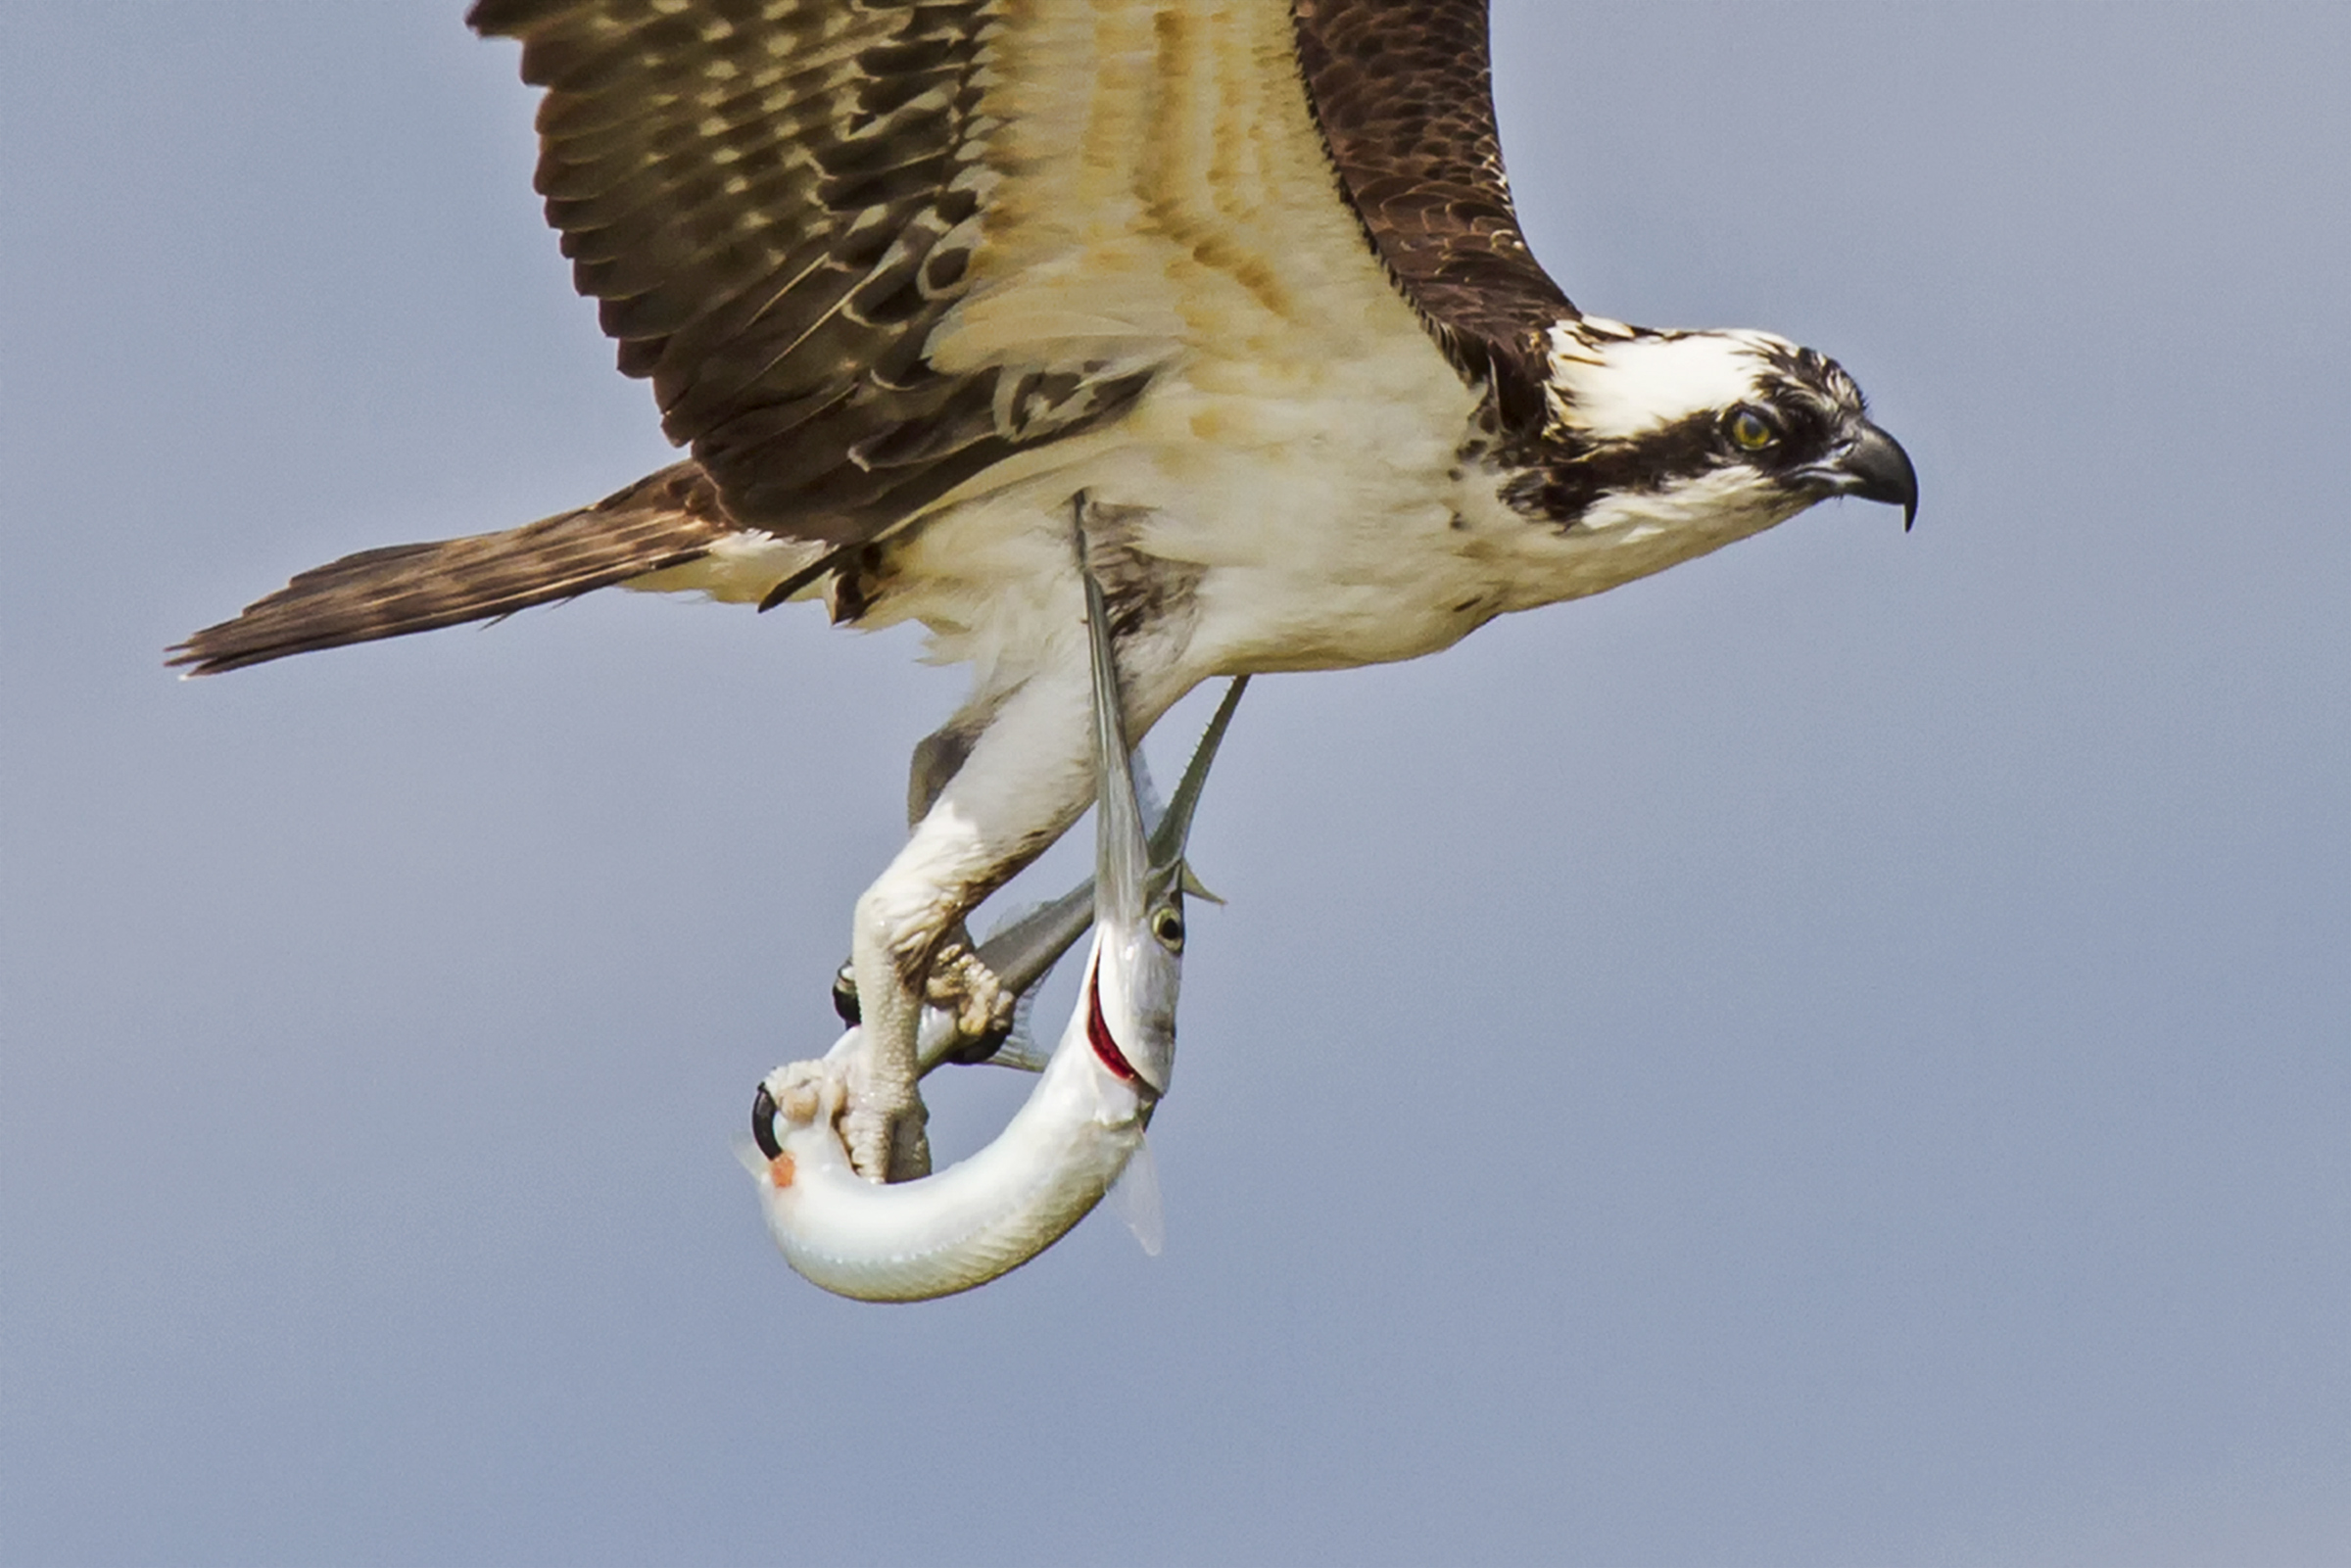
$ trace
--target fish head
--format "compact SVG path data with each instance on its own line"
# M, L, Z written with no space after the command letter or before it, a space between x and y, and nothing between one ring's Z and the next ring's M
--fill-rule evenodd
M1232 682L1155 831L1146 835L1107 614L1099 583L1087 568L1085 580L1093 689L1092 723L1096 777L1097 846L1094 945L1081 1003L1089 1044L1106 1069L1154 1099L1167 1092L1172 1072L1185 933L1185 894L1198 889L1184 857L1189 828L1208 770L1247 682L1243 677Z

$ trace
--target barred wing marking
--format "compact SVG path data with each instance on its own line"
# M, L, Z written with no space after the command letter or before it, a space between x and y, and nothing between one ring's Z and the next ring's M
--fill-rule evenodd
M794 537L845 544L872 537L1022 446L1084 428L1126 405L1148 373L1099 374L1079 363L1017 374L997 364L945 374L925 356L927 337L962 293L987 174L983 74L1001 0L850 4L810 0L480 0L468 19L479 31L520 38L524 79L544 87L538 182L582 292L599 300L624 372L651 379L668 435L692 449L740 523Z

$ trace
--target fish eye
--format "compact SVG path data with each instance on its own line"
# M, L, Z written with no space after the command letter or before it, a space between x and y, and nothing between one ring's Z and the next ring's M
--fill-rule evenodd
M1733 445L1744 451L1754 452L1765 450L1779 440L1779 428L1768 414L1753 406L1742 404L1730 411L1725 422L1725 429Z
M1151 916L1150 928L1155 938L1172 953L1181 953L1184 939L1184 924L1180 912L1173 907L1163 907Z

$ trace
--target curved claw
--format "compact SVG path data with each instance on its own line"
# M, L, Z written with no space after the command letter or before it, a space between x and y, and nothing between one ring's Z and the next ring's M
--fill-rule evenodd
M751 1135L762 1155L772 1162L781 1157L783 1150L776 1131L776 1122L780 1108L764 1081L756 1088L751 1114Z

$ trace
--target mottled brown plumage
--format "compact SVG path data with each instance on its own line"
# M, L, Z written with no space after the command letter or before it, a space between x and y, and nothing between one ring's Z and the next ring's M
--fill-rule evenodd
M173 662L206 674L298 652L491 617L692 560L732 528L849 549L883 538L1006 457L1115 420L1150 385L1163 362L1116 354L939 367L933 336L969 293L998 186L1019 176L986 98L995 30L1025 24L1015 0L478 0L467 20L479 32L520 40L522 77L543 88L537 183L582 293L596 299L624 372L650 380L667 434L694 455L601 504L501 534L370 551L320 567L176 649ZM1294 0L1302 81L1345 198L1374 251L1465 381L1492 390L1500 425L1527 434L1541 417L1541 329L1575 312L1530 257L1510 205L1489 93L1485 0ZM769 602L846 560L817 551L777 584ZM1187 8L1170 5L1158 20L1175 28Z
M1463 375L1492 384L1508 423L1524 428L1540 421L1546 366L1541 334L1579 313L1533 258L1517 223L1504 168L1492 98L1487 0L1293 0L1300 54L1311 105L1345 191L1379 255Z
M521 40L523 79L545 87L537 182L583 294L598 299L624 372L650 379L669 438L692 449L743 525L838 545L870 540L1019 447L1076 432L1125 406L1144 377L1095 378L1082 366L1023 376L999 367L943 375L925 356L927 338L963 292L984 189L984 29L1006 9L996 0L844 5L836 0L703 0L686 13L650 0L482 0L468 18L478 31Z

